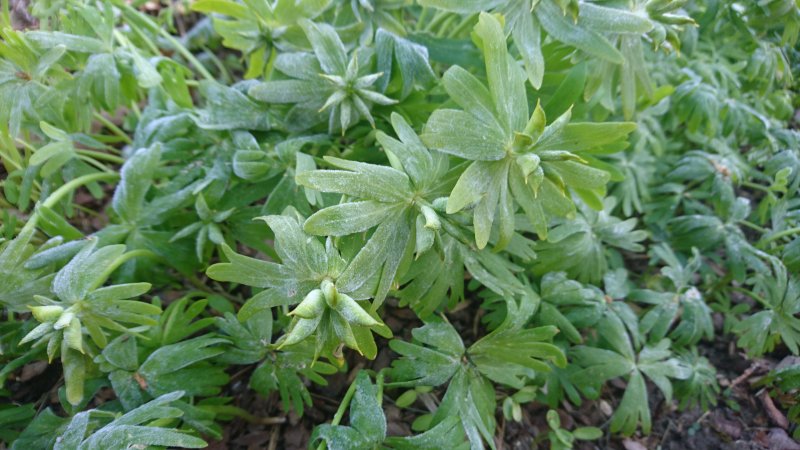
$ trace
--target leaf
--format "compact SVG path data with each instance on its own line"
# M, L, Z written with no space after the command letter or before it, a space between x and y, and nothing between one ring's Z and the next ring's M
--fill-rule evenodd
M536 7L535 12L542 26L554 39L577 48L591 55L616 64L624 64L624 58L620 52L610 44L608 40L596 32L582 28L580 23L576 25L567 19L554 2L542 1Z
M283 104L286 103L306 103L317 102L321 105L320 99L330 94L330 88L318 82L314 82L303 80L273 80L252 86L248 92L250 96L262 102Z
M327 24L319 24L304 19L299 21L299 23L308 38L322 68L328 74L345 74L347 63L346 51L342 42L334 28Z
M560 350L555 346L546 342L558 331L555 327L545 327L530 329L520 329L516 327L502 327L472 345L468 351L470 358L482 374L493 381L519 389L525 385L525 381L536 376L537 372L546 372L550 370L549 365L543 361L552 361L560 367L566 366L566 359Z
M120 171L121 178L112 198L112 208L125 222L135 222L139 217L145 201L145 197L151 185L151 180L160 162L161 148L158 144L148 148L139 150L125 162Z
M103 283L110 274L106 272L108 266L113 266L114 262L124 254L125 250L125 245L115 245L103 247L96 249L97 241L93 240L82 249L72 260L57 273L53 281L52 291L62 300L70 303L85 299L89 293Z
M207 14L212 13L217 13L244 20L251 18L250 12L247 7L235 2L226 0L198 0L191 5L191 10Z
M429 147L443 152L471 160L487 161L498 160L505 156L506 137L502 130L489 123L483 122L466 112L447 109L437 109L430 117L421 136L422 141Z
M524 10L518 12L519 16L518 21L511 31L515 44L519 50L523 60L528 78L534 88L539 89L541 88L545 71L545 62L541 46L541 28L538 22L530 12L520 8Z
M205 108L197 111L198 117L196 121L199 127L212 130L221 130L244 129L265 131L271 128L270 118L267 111L251 100L237 89L227 87L216 82L204 81L200 83L200 91L206 102Z
M230 262L226 263L217 263L208 268L206 273L213 279L220 281L230 281L245 284L251 286L265 288L283 285L281 280L288 274L281 266L274 263L260 260L240 255L236 253L226 245L222 244L223 252Z
M443 10L463 14L470 14L482 11L490 10L504 3L506 0L423 0L419 0L420 5L428 7L432 7Z
M376 53L376 69L384 75L377 81L377 86L380 91L385 92L389 86L394 60L398 61L397 66L402 78L402 87L400 97L405 98L414 90L429 86L436 80L436 76L428 61L428 52L425 47L396 35L380 27L376 33L375 39Z
M296 181L303 186L323 192L333 192L359 198L375 200L381 202L396 202L403 201L413 196L407 175L399 171L389 167L350 161L332 157L326 157L327 161L336 166L348 170L325 170L309 171L297 174Z
M635 13L619 8L612 8L589 3L586 3L579 8L578 23L597 31L604 32L641 34L650 32L653 28L653 23L647 18Z
M562 132L542 138L537 144L537 148L541 150L567 150L571 152L577 152L590 151L621 140L636 129L636 124L629 122L617 122L613 123L571 123L566 125Z
M45 48L49 48L62 45L71 51L96 54L105 52L108 50L103 42L97 39L86 36L82 36L55 31L27 31L24 36Z
M442 83L448 94L460 107L480 121L493 126L494 128L501 129L501 126L497 118L497 113L490 93L482 83L471 74L459 66L452 66L444 75L442 79Z
M371 448L380 445L386 436L386 420L378 398L378 387L372 384L366 372L360 371L354 382L355 388L350 407L350 427L324 424L315 428L311 438L311 443L321 440L327 444L327 448L332 449Z
M446 418L422 434L406 437L388 437L387 442L391 448L399 450L435 450L446 448L457 450L466 450L470 448L469 444L465 439L464 433L459 418L455 416L451 416Z
M513 58L508 54L505 35L501 25L494 16L486 13L481 13L474 32L482 41L484 58L486 66L489 90L494 101L495 109L507 135L523 128L528 119L527 98L525 92L522 74Z
M650 411L648 405L648 396L644 378L639 372L634 372L629 380L621 402L611 419L611 423L610 428L612 432L620 432L624 435L631 436L636 430L637 424L641 422L643 433L649 433L651 428L651 420Z
M391 349L401 355L400 359L393 361L391 372L393 385L404 386L437 386L446 382L453 376L459 365L465 349L459 335L450 325L445 323L431 322L419 328L412 330L412 337L421 344L413 344L398 340L392 340L389 344Z

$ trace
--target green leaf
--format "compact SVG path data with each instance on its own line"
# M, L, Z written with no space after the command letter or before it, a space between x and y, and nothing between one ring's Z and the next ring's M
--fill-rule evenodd
M311 438L311 443L321 440L327 444L327 448L331 449L372 448L380 445L386 437L386 420L378 398L378 387L372 384L366 372L360 371L354 382L355 388L350 407L350 427L324 424L315 428Z
M246 20L252 18L251 13L246 6L227 0L199 0L191 4L191 10L203 13L208 15L210 13L217 13L222 14L239 19Z
M298 22L303 29L323 70L328 74L344 74L347 66L347 60L346 51L342 42L334 28L327 24L319 24L303 19Z
M571 123L565 126L562 132L553 134L547 137L543 137L537 144L537 148L543 150L567 150L571 152L581 152L599 148L622 140L629 134L636 129L636 124L629 122L617 122L615 123Z
M248 91L248 95L262 102L283 104L286 103L297 103L318 102L320 98L330 95L330 88L322 83L303 80L273 80L252 86Z
M583 25L596 31L603 32L641 34L650 32L653 28L653 24L649 19L634 12L628 11L621 8L612 8L590 3L580 5L578 20L579 24Z
M240 255L236 253L226 245L222 245L223 252L230 262L226 263L218 263L209 267L206 272L209 277L218 281L225 281L241 283L251 286L263 288L278 286L282 285L282 279L288 275L285 269L281 266L277 264Z
M477 13L483 11L490 10L504 3L507 0L419 0L419 4L423 6L432 7L443 10L463 14L468 14Z
M125 245L115 245L103 247L96 249L97 240L92 240L65 266L57 274L53 281L52 291L62 300L70 303L85 299L89 293L101 285L110 274L107 270L125 251Z
M474 32L482 40L484 58L486 66L489 90L494 101L495 110L507 134L523 128L528 119L527 100L522 73L515 61L508 53L506 43L506 38L501 25L494 16L486 13L481 13Z
M270 118L266 110L235 88L230 88L215 82L203 81L200 85L200 91L206 102L205 108L197 111L198 115L197 123L201 128L213 130L221 130L244 129L265 131L271 128Z
M500 124L493 100L491 94L481 82L471 74L459 66L452 66L444 75L442 79L442 83L448 94L460 107L483 123L491 125L498 130L502 128Z
M467 112L447 109L437 109L430 117L421 136L422 141L429 147L440 151L471 160L489 161L502 159L506 153L506 137L501 129L489 123L483 122Z
M605 38L597 32L583 28L580 23L576 24L566 18L555 2L543 1L536 6L535 12L542 26L550 36L559 41L577 48L595 57L617 64L624 64L624 59L621 53Z
M108 50L103 42L97 39L89 37L55 31L28 31L25 36L39 45L45 48L50 48L62 45L71 51L96 54L105 52Z
M629 381L621 402L611 419L610 430L615 433L618 432L628 436L632 435L636 430L637 425L641 422L642 426L642 431L647 434L651 429L651 417L648 402L648 397L647 390L643 376L637 371L632 374Z
M124 221L132 223L138 219L143 208L146 194L151 186L154 174L160 163L161 151L160 145L155 145L145 149L140 149L127 160L120 170L121 180L114 193L112 200L112 208Z
M401 355L400 359L393 361L391 370L393 385L406 386L438 386L448 381L455 373L459 365L465 349L460 337L453 327L447 323L431 322L419 328L412 330L412 335L419 344L414 344L398 340L392 340L389 345L392 350Z

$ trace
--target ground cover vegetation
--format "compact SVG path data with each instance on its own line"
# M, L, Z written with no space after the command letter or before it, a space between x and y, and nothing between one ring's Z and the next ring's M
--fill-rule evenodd
M800 448L800 348L800 141L797 91L800 8L795 0L193 0L170 2L110 0L3 1L0 27L0 449L241 448L393 449L572 448L674 448L661 416L684 435L696 434L705 419L727 438L705 448L743 439L754 448ZM688 425L681 414L698 411Z

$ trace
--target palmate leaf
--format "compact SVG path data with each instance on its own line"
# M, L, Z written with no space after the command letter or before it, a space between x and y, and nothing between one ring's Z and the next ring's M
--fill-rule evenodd
M583 369L573 374L570 381L594 398L599 392L599 386L608 380L623 376L628 376L628 384L620 404L611 419L611 431L629 435L633 434L640 423L644 433L649 433L652 425L645 382L645 376L651 380L662 392L669 402L673 394L670 379L682 380L691 377L691 368L676 358L671 357L669 340L665 339L652 347L645 346L636 357L630 350L621 352L618 348L611 350L597 347L577 346L570 350L570 354ZM630 343L622 347L631 348Z
M78 449L97 450L103 449L116 450L124 450L132 447L158 446L182 448L203 448L208 444L199 438L174 429L164 428L150 424L159 419L180 418L183 414L182 410L168 405L184 395L180 390L159 397L116 418L113 414L95 409L79 413L73 417L55 443L54 448L60 450ZM107 423L108 418L114 419ZM89 433L89 430L98 427Z
M596 124L590 123L569 124L571 115L570 110L548 126L543 109L538 104L533 114L529 116L522 72L508 53L503 32L499 22L491 15L482 13L475 31L482 43L488 81L488 90L471 74L457 66L449 69L443 78L443 84L449 95L464 111L441 109L431 115L421 137L427 146L474 162L463 173L450 194L446 211L451 214L471 206L477 248L486 247L495 224L498 235L496 250L508 245L515 229L514 213L520 206L541 238L546 237L549 216L568 216L575 210L571 197L574 193L594 207L599 208L609 176L607 172L590 166L584 156L600 148L607 152L622 148L624 139L636 126L631 123Z
M521 388L538 373L550 371L550 366L544 361L552 361L560 367L567 363L560 349L549 342L557 331L554 327L524 328L535 308L535 304L529 297L519 301L507 300L507 317L501 326L466 349L458 333L450 324L442 322L432 322L412 331L412 335L418 343L409 343L394 339L389 346L402 357L394 361L390 373L393 386L435 386L450 382L439 407L431 418L430 426L441 424L449 417L456 416L461 418L461 424L472 448L482 448L484 440L494 449L493 437L495 424L493 413L496 406L492 381L516 388Z
M275 251L281 260L280 264L239 255L225 245L222 249L230 262L214 264L207 271L208 277L221 281L231 281L265 289L251 298L239 311L239 319L245 321L259 313L277 306L299 305L290 313L294 318L287 334L277 342L278 348L298 344L313 334L315 338L315 356L324 355L334 360L334 352L341 343L372 359L378 354L372 331L391 337L391 331L378 319L376 314L366 312L370 308L368 300L376 287L355 259L349 262L342 258L330 237L324 245L316 238L305 233L300 225L305 219L295 211L289 210L284 216L263 216L275 235Z
M378 29L375 35L376 57L376 66L379 71L384 74L377 82L377 87L385 93L390 83L393 66L397 68L402 78L402 85L400 93L400 99L406 98L413 90L429 86L436 81L436 76L428 60L428 51L426 47L412 42L384 29Z
M524 328L534 311L537 304L528 297L522 297L521 302L507 301L507 313L505 321L491 333L474 343L467 351L467 357L483 375L495 382L507 385L517 389L524 387L525 381L534 377L536 373L547 372L550 368L547 362L551 362L562 369L566 364L566 359L559 348L549 343L559 331L554 327L544 327L528 329Z
M224 372L225 366L209 363L224 352L227 340L207 335L185 340L177 343L164 345L154 349L146 347L146 339L139 343L135 337L130 335L123 335L110 343L95 360L101 370L108 373L108 377L122 405L129 410L143 404L150 398L154 398L182 387L189 396L207 396L218 395L222 386L229 381L229 376Z
M800 353L800 320L797 316L800 311L800 282L796 277L790 276L780 261L772 260L772 274L758 274L754 281L754 296L764 309L743 320L736 325L733 330L739 336L738 345L747 350L748 355L757 356L773 350L778 343L783 342L795 356Z
M17 237L7 242L0 244L0 276L4 281L0 287L0 304L10 311L19 312L24 311L26 305L34 295L43 295L48 292L53 278L55 274L50 273L49 268L45 267L34 270L26 269L24 265L34 252L34 247L30 244L35 230L32 226L21 232ZM42 250L46 250L45 246Z
M304 224L305 231L316 235L339 236L363 232L378 226L358 255L354 256L352 273L357 273L360 278L344 277L347 289L373 276L379 277L373 310L380 306L394 281L400 264L409 245L414 245L417 257L431 248L441 226L440 219L432 206L433 201L447 192L450 182L447 157L424 147L416 133L400 115L393 114L391 119L399 140L379 132L377 138L393 161L393 167L355 162L329 157L325 159L340 170L316 170L299 173L296 177L298 184L317 191L343 194L347 200L340 204L322 209L308 218Z
M420 4L458 13L469 14L490 11L502 13L506 21L506 26L513 38L523 60L529 80L536 89L541 88L545 67L545 62L542 52L542 28L553 39L578 49L593 57L616 64L621 64L625 61L623 56L605 36L609 34L628 33L641 35L650 31L654 26L650 18L626 9L603 6L591 3L566 2L553 0L526 0L522 1L510 0L476 1L441 0L420 0Z
M147 292L150 287L150 283L132 283L101 287L114 270L131 257L132 253L125 254L125 245L106 246L96 249L97 239L91 241L65 266L54 277L51 289L57 300L37 295L29 305L34 317L40 324L32 330L21 340L20 344L32 342L34 346L46 346L49 361L60 352L64 370L67 400L73 405L79 405L84 395L83 387L88 357L96 351L92 345L102 349L107 345L110 332L128 331L125 325L157 325L156 317L161 311L160 307L133 299Z
M541 275L555 271L565 271L570 277L582 282L599 283L608 268L608 253L618 248L630 251L643 251L643 246L638 243L647 238L647 232L635 229L637 221L634 217L623 221L611 214L617 202L612 196L603 202L604 210L596 211L583 204L579 204L580 215L571 220L556 220L556 226L549 232L547 241L539 241L536 245L537 259L534 265L534 273Z
M321 440L326 443L328 448L332 450L346 450L356 448L379 448L386 436L386 420L378 396L378 386L372 384L366 372L360 371L355 380L355 390L351 401L350 418L350 426L332 425L325 424L316 427L311 437L311 444Z
M305 18L298 21L311 45L313 54L303 53L282 53L276 60L274 67L291 79L268 81L252 86L248 91L250 96L262 102L292 104L296 105L288 115L286 126L302 130L312 127L324 119L321 113L326 114L329 134L339 129L343 133L360 119L366 119L374 128L375 122L370 110L373 104L388 105L398 102L376 91L374 86L378 79L389 74L367 72L373 57L372 49L356 49L350 56L336 30L328 24L317 24Z
M703 260L695 248L693 257L684 263L680 261L675 253L668 246L660 245L653 248L654 255L669 264L661 269L661 273L670 280L675 289L670 292L658 292L646 289L634 290L629 297L632 300L654 305L640 319L640 329L652 342L659 341L669 334L677 345L694 345L703 338L709 339L713 336L714 330L710 309L699 290L692 285L692 281Z

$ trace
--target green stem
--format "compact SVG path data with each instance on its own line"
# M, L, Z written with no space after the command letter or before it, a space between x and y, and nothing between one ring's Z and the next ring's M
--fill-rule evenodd
M762 239L761 242L765 244L794 234L800 233L800 227L797 227L784 230Z
M65 196L79 187L93 182L102 181L115 181L120 178L118 173L100 172L102 173L95 173L82 176L69 181L54 191L42 202L42 207L51 208L61 200ZM22 229L19 234L22 234L27 231L36 226L38 219L38 214L33 213Z
M474 23L474 19L475 15L469 15L463 19L459 25L447 36L450 38L455 38L457 37L466 30L472 27Z
M106 161L121 165L124 163L124 159L115 155L110 155L102 152L84 149L78 149L76 153L87 156L92 158Z
M422 9L414 28L415 31L420 31L424 22L427 18L427 16L430 10L426 7L422 7Z
M42 204L44 207L51 208L67 194L73 190L83 185L99 181L115 181L120 178L118 173L93 173L76 178L64 184L47 197Z
M742 220L738 222L747 227L760 232L763 233L767 233L768 231L767 229L751 222L746 220Z
M748 181L743 181L742 184L744 186L759 190L766 192L771 192L769 188L759 184Z
M250 423L266 425L274 425L286 423L286 417L261 417L253 415L239 407L222 405L207 408L219 414L239 417Z
M103 172L114 172L106 166L95 159L88 156L82 154L78 154L78 158L83 161L97 169Z
M175 50L185 58L200 74L204 79L214 82L214 78L200 62L196 59L194 55L190 52L177 40L168 32L156 24L148 17L141 14L127 3L121 0L115 0L113 3L122 10L129 15L135 15L134 20L137 19L152 29L150 30L159 34L173 46Z
M384 380L384 371L382 370L380 371L379 371L376 377L376 384L378 389L377 396L377 400L379 405L382 405L383 401L382 396L383 398Z
M436 35L436 36L440 38L444 38L446 33L446 31L450 26L457 18L456 16L449 16L443 21L439 31Z
M136 257L143 256L141 257L157 258L157 255L148 250L142 249L137 249L125 253L116 259L104 269L100 277L98 277L96 282L90 287L90 290L94 290L104 283L111 274L119 267L126 262Z
M101 114L95 111L94 116L100 123L114 134L121 138L125 143L129 145L133 143L129 136L115 124Z
M334 426L339 425L353 397L355 392L356 384L355 379L349 387L332 420L330 425ZM325 450L326 446L324 440L317 448L317 450Z
M440 24L444 20L449 16L449 13L444 11L437 11L430 23L425 27L424 31L432 33L434 28Z

